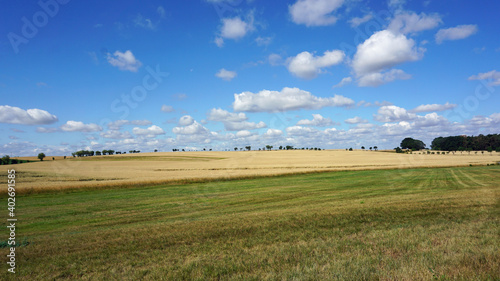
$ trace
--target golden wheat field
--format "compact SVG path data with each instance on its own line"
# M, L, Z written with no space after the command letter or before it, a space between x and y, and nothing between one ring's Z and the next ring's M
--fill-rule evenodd
M417 152L410 154L400 154L378 151L360 151L330 150L315 151L299 150L289 151L242 151L220 152L166 152L87 157L63 159L59 157L53 162L51 155L42 162L36 162L14 165L2 166L6 169L15 169L17 174L16 181L17 190L22 193L65 189L70 188L139 185L147 185L173 182L177 183L208 180L277 175L323 171L381 169L424 167L443 167L493 164L500 161L500 153L485 153L428 154Z

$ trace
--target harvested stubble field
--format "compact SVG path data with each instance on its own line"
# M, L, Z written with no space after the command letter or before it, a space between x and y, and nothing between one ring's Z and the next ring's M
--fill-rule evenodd
M178 152L148 153L61 159L52 160L48 156L45 161L20 165L2 166L7 169L15 168L18 176L18 192L25 193L86 187L98 188L109 186L130 186L169 183L203 182L209 180L248 178L289 174L297 174L321 171L359 170L376 169L395 169L425 167L444 167L492 164L500 161L500 153L469 154L465 153L430 155L418 152L411 154L399 154L385 152L332 150L312 151L295 150L291 151L243 151L221 152Z
M227 181L219 181L178 185L168 184L92 190L80 189L16 196L17 227L16 275L7 273L5 263L0 276L4 280L500 280L500 166L496 166L345 171ZM0 241L0 256L7 256L6 242L3 237Z

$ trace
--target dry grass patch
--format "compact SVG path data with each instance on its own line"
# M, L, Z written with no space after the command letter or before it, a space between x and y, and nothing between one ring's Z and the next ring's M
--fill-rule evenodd
M20 192L69 189L87 187L102 188L108 186L126 186L149 185L172 182L187 182L235 178L247 178L257 176L269 176L327 171L406 168L425 167L445 167L492 164L500 161L500 154L496 153L481 155L454 155L400 154L369 151L355 151L335 150L309 151L252 151L230 152L188 152L166 153L148 153L90 157L2 166L6 169L15 169L20 172L24 172L28 177L25 182L21 176L18 180L18 187ZM33 182L31 174L46 175Z

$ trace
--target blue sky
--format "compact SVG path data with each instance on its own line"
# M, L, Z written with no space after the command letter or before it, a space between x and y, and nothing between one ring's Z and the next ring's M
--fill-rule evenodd
M500 3L493 1L418 1L304 0L282 1L238 0L140 1L98 1L42 0L29 2L7 1L1 10L0 43L0 153L14 156L33 155L43 152L49 155L67 155L81 149L95 150L110 149L120 151L139 150L206 149L223 150L250 145L255 149L266 145L331 148L365 147L394 148L406 137L419 138L428 145L437 136L500 133L500 36L498 32Z

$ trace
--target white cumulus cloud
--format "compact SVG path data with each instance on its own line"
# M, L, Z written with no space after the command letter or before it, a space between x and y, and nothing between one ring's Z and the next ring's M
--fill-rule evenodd
M108 53L107 55L107 59L109 63L113 66L117 67L121 70L135 72L139 71L138 70L142 65L142 64L139 60L138 61L130 50L128 50L124 52L117 51L112 55Z
M307 26L325 26L334 24L337 20L337 17L333 15L333 12L343 5L344 0L298 0L297 2L289 6L289 12L292 18L292 21L297 24L304 24Z
M476 75L473 75L468 78L468 80L488 80L492 81L488 84L492 86L496 86L500 85L500 72L495 70L492 70L492 71L484 73L480 73Z
M417 118L417 115L413 113L408 112L406 109L393 105L388 105L390 106L384 106L380 107L377 113L374 117L374 119L380 122L391 122L408 121L413 120Z
M187 126L191 125L195 122L194 118L188 115L184 115L186 116L182 116L179 120L179 125L182 126Z
M216 109L217 108L213 108L207 115L207 119L211 121L232 122L238 122L245 121L248 119L245 113L232 113L227 111L220 108Z
M24 110L20 108L6 105L2 105L0 108L0 123L18 124L29 125L43 125L50 124L54 123L58 121L57 117L44 110L38 109L30 109Z
M281 130L275 129L268 129L263 135L263 137L268 138L276 138L280 137L283 133Z
M458 105L454 104L451 104L447 102L446 104L428 104L420 105L409 111L414 113L427 112L436 112L443 111L455 108Z
M436 14L432 14L428 15L424 13L419 14L413 13L401 13L396 15L392 20L387 29L394 33L401 33L403 34L414 33L435 28L442 23L440 15Z
M230 71L223 68L222 67L215 75L215 76L222 79L226 81L230 81L237 76L237 73L234 71Z
M368 120L366 120L360 117L356 116L357 117L350 118L345 120L345 123L349 124L353 124L368 123Z
M288 63L288 70L293 74L301 78L308 79L316 78L322 71L322 69L338 64L342 62L345 56L345 52L338 50L324 52L323 56L316 56L306 51L301 53L294 57L289 58Z
M331 126L334 124L332 120L330 118L326 118L319 114L311 114L313 115L313 119L311 120L306 119L298 121L297 125L308 126L313 126L324 127Z
M256 123L252 122L243 121L241 122L224 122L225 130L230 131L250 130L264 128L268 126L263 122Z
M83 122L79 121L68 121L63 125L59 128L63 131L70 132L93 132L102 131L102 127L98 125L93 123L89 124L84 124Z
M414 40L408 38L402 34L395 34L392 32L385 29L374 34L363 43L357 46L357 50L352 63L353 68L358 75L363 75L384 70L408 61L415 61L421 59L423 54L422 51L416 48Z
M137 127L133 128L132 132L137 135L143 135L148 137L152 137L165 134L164 130L158 126L154 125L145 129L144 129Z
M306 91L296 88L290 88L286 87L279 91L262 90L258 93L246 92L234 95L235 100L233 104L233 109L236 111L249 112L275 112L296 110L303 109L318 109L330 106L350 106L354 104L353 100L340 95L336 95L333 97L325 98L317 97Z
M398 69L387 70L397 65L407 62L419 60L423 57L424 49L416 47L414 40L408 38L402 34L396 34L388 30L382 30L374 34L364 42L357 46L357 50L352 62L352 66L359 79L358 84L361 86L377 86L381 84L401 79L407 79L411 76Z
M111 130L120 130L122 126L127 125L146 126L150 125L153 123L151 121L147 120L117 120L107 124L108 128Z
M162 105L161 110L163 112L168 113L173 112L175 111L173 107L171 106L166 105Z
M192 124L185 126L174 127L172 130L173 133L181 135L205 135L210 133L209 130L196 121L195 120Z
M444 41L447 40L457 40L464 39L474 34L478 31L477 25L461 25L454 27L445 29L441 29L436 33L435 38L437 43L440 44Z
M222 18L222 26L220 27L219 36L215 40L216 46L222 47L224 43L224 39L228 39L237 40L242 38L246 36L247 34L255 29L254 24L254 18L252 13L250 13L245 20L238 16L233 18Z

